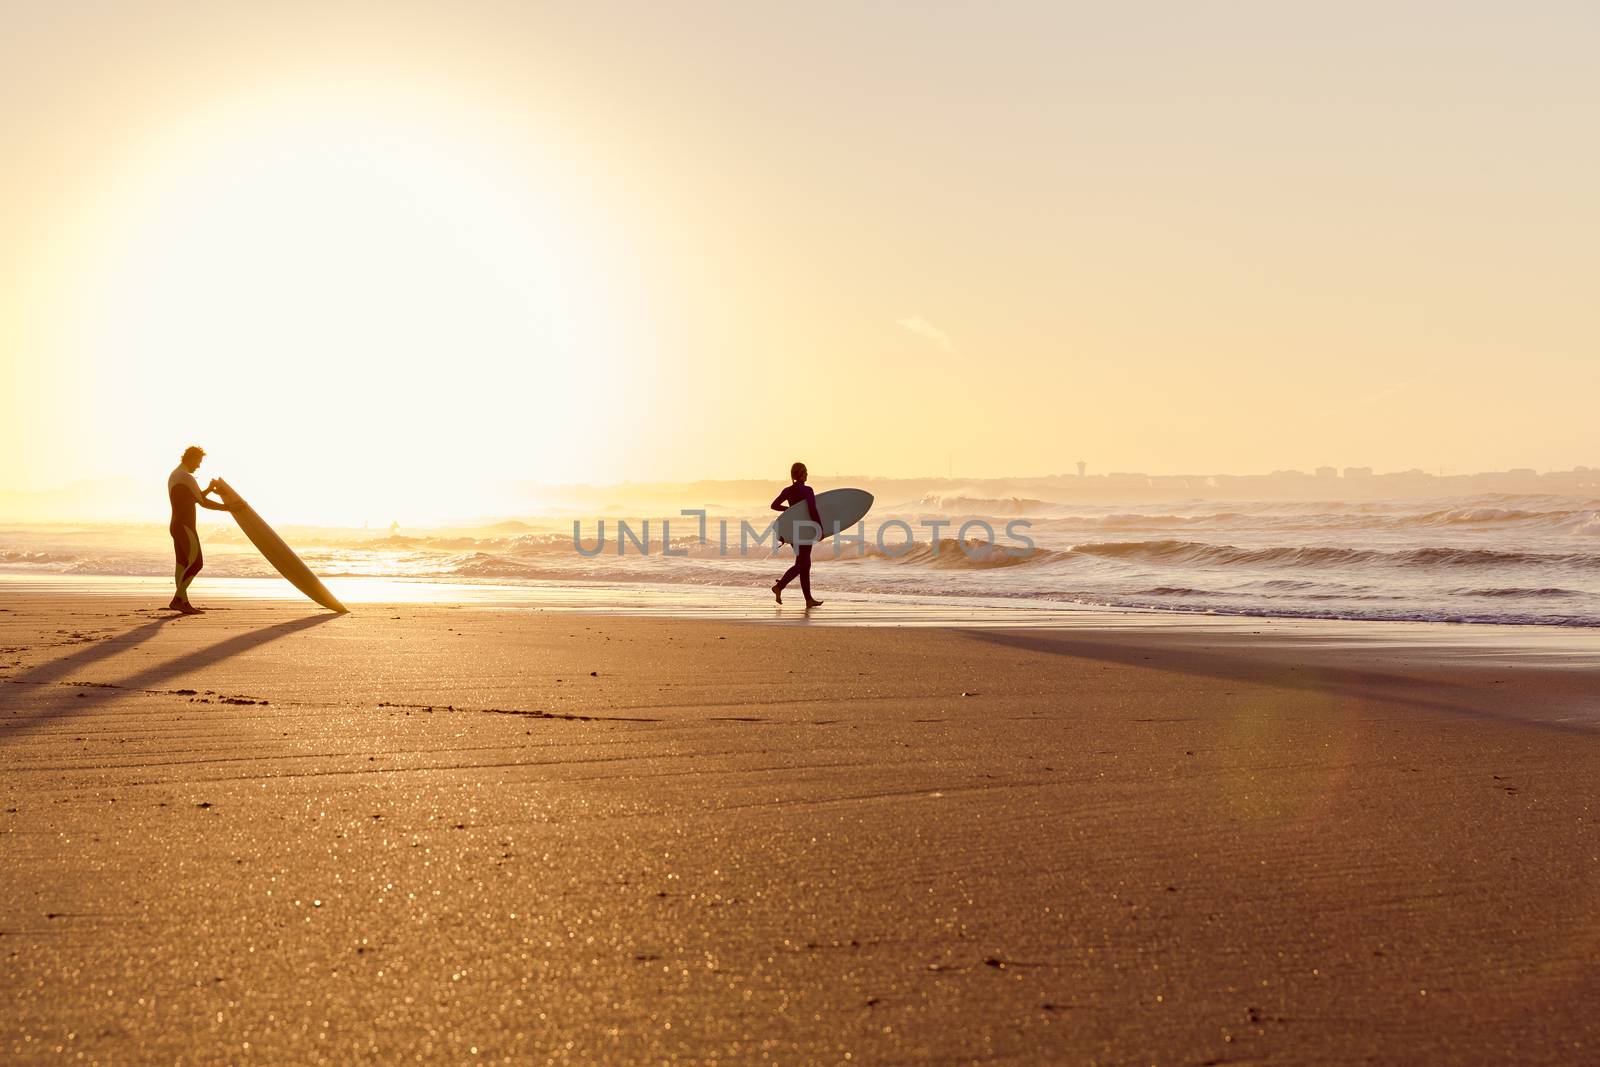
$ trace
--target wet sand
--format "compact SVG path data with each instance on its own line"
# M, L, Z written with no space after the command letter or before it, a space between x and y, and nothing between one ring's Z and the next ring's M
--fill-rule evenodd
M1600 1060L1600 681L1589 664L1350 647L1229 632L781 627L734 620L630 618L407 603L336 618L292 602L227 601L201 617L173 618L130 598L18 593L0 602L0 953L0 1052L8 1062L659 1062L1550 1063Z

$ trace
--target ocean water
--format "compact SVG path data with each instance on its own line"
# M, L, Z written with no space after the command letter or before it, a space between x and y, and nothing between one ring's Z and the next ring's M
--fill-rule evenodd
M879 503L866 524L866 544L822 545L816 550L813 580L819 596L834 591L963 597L1228 615L1400 621L1409 620L1600 627L1600 499L1494 494L1467 498L1339 502L1223 502L1204 500L1119 506L953 497ZM279 529L313 569L330 580L356 576L483 584L637 582L729 588L758 599L793 557L766 544L740 548L741 521L763 530L773 514L735 509L710 513L705 543L691 518L671 517L673 556L663 554L660 516L623 515L636 539L649 521L649 554L627 539L619 555L615 514L605 514L605 547L592 557L574 549L573 523L578 521L583 548L594 550L601 517L564 515L502 522L467 529L404 531L391 537L362 530ZM139 576L171 575L170 544L164 526L0 526L0 574ZM270 577L273 572L231 525L202 527L208 566L203 577ZM1007 532L1007 524L1034 543L1031 551Z

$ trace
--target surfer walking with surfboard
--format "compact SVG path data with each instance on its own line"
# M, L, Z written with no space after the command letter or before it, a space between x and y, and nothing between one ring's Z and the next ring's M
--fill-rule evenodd
M169 475L167 486L171 512L169 531L173 539L176 563L175 575L176 593L167 609L195 615L201 611L188 602L187 589L203 566L203 557L196 527L196 506L219 511L233 511L231 505L212 501L205 498L217 488L215 481L202 490L194 475L202 463L205 451L197 446L190 446L183 453L179 464Z
M792 484L781 491L771 504L772 510L782 512L801 501L805 501L812 521L816 524L815 531L809 538L801 537L795 542L796 561L771 588L778 603L782 605L782 591L795 577L799 578L807 609L824 603L812 597L810 585L811 556L814 541L823 532L822 520L817 507L815 493L806 483L808 472L804 463L796 462L791 467Z

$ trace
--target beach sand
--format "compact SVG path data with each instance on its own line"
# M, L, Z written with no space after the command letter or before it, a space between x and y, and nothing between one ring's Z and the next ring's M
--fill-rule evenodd
M1600 1063L1600 686L1587 666L1334 648L1243 634L805 627L408 604L334 617L295 602L228 602L197 618L173 618L127 598L35 594L0 602L1 1055L8 1062L509 1062Z

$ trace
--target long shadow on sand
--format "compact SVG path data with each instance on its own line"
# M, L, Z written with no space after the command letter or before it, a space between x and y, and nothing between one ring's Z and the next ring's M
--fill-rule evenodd
M97 642L89 647L29 669L21 674L7 677L3 680L20 684L39 685L50 684L81 668L110 657L142 643L155 635L165 627L184 616L170 613L125 632Z
M162 663L153 665L115 682L74 686L72 694L50 695L35 713L0 721L0 742L46 725L62 717L94 709L120 697L145 690L177 676L215 664L278 639L331 621L341 616L330 614L319 614L251 630ZM145 641L174 620L165 618L145 624L98 645L37 666L19 675L0 680L6 686L48 687L64 681L73 673Z
M1010 648L1116 664L1149 670L1293 690L1342 694L1462 717L1502 723L1516 723L1593 736L1600 723L1585 724L1515 713L1507 694L1426 675L1395 673L1316 662L1315 657L1292 657L1279 650L1266 651L1254 646L1237 652L1217 647L1224 642L1213 640L1205 647L1186 646L1178 641L1125 639L1105 642L1078 636L967 629L966 636ZM1458 668L1438 667L1441 675ZM1558 699L1550 695L1551 711Z

